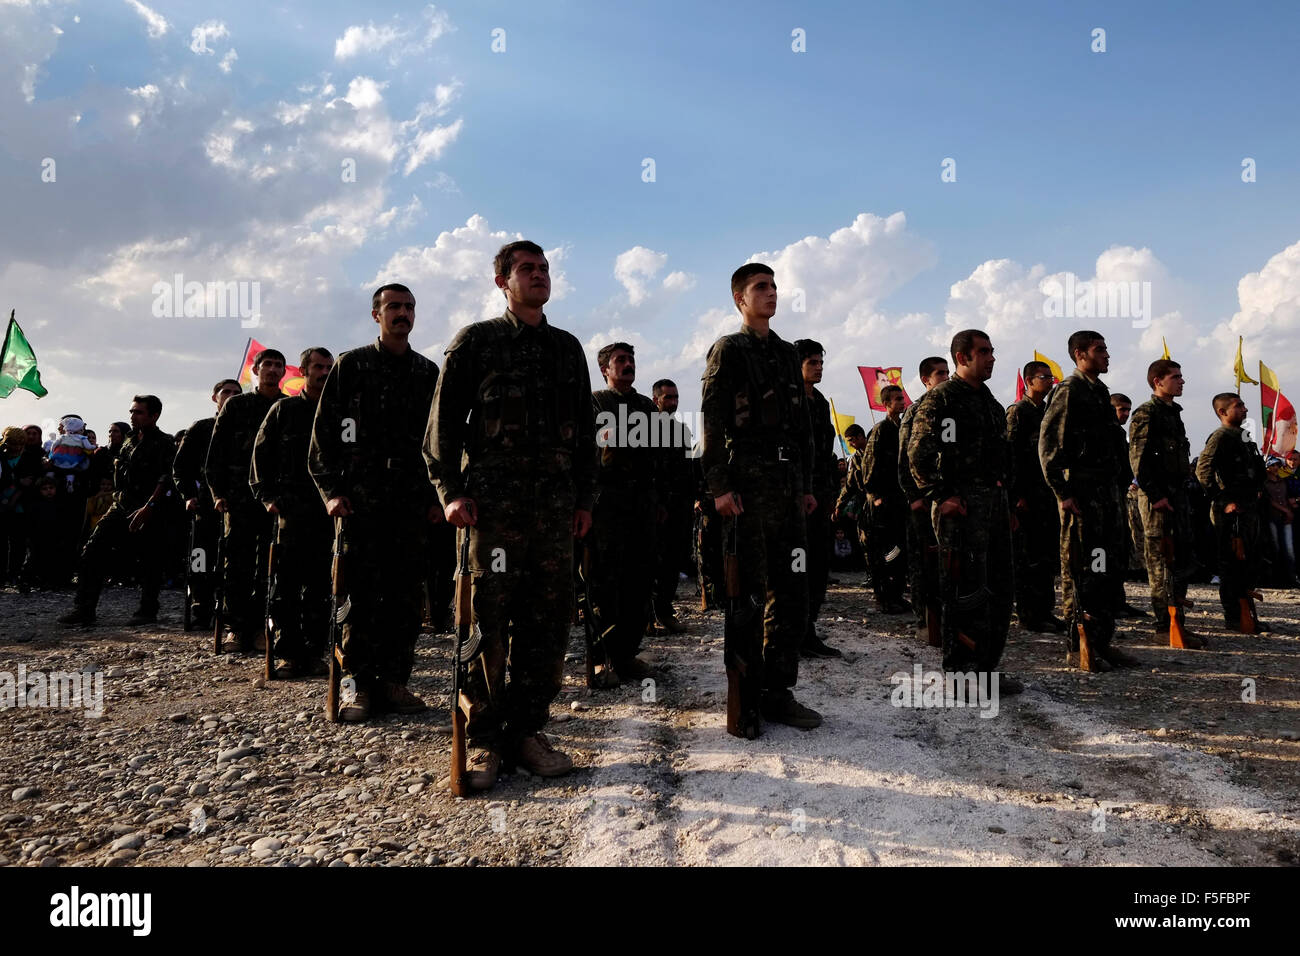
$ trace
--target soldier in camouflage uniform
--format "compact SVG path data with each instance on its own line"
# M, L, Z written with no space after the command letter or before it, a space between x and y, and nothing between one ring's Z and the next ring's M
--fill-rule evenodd
M841 497L841 501L857 500L861 502L859 521L878 608L885 614L904 614L909 608L902 600L907 571L906 532L908 506L898 479L899 441L899 421L903 411L905 396L901 386L885 385L880 392L881 402L886 406L887 414L869 433L864 451L849 474Z
M1140 568L1145 572L1145 540L1138 501L1139 492L1131 467L1129 442L1123 427L1129 422L1132 409L1132 401L1123 393L1112 393L1110 398L1116 417L1115 441L1120 467L1118 482L1121 505L1118 533L1126 546L1122 548L1123 568L1113 579L1116 618L1145 618L1145 613L1128 602L1124 584L1130 571ZM1141 547L1141 558L1137 557L1135 549ZM1132 527L1135 520L1138 527Z
M1045 362L1034 361L1024 365L1025 396L1008 409L1006 415L1007 438L1011 445L1014 467L1009 496L1018 523L1013 535L1015 554L1016 609L1020 625L1030 631L1064 632L1064 622L1055 617L1055 580L1059 565L1059 519L1055 497L1046 483L1038 457L1038 448L1045 400L1053 385L1051 369Z
M835 427L832 422L829 402L815 386L823 377L824 350L819 342L801 338L793 343L800 360L806 398L809 403L813 442L812 491L818 505L807 517L809 607L806 628L800 650L803 657L842 657L842 651L827 644L817 635L815 624L826 597L833 537L831 514L840 488L834 451Z
M1183 393L1184 382L1179 363L1161 359L1150 364L1146 378L1153 391L1152 398L1133 412L1129 427L1129 459L1139 490L1139 505L1145 536L1145 558L1156 622L1156 639L1169 641L1172 607L1188 647L1203 647L1203 642L1184 627L1187 582L1196 565L1187 491L1190 450L1181 416L1181 407L1173 400Z
M1248 409L1237 393L1219 393L1212 401L1221 426L1211 434L1197 460L1196 477L1211 499L1211 516L1217 540L1219 558L1220 598L1226 626L1231 630L1241 631L1241 602L1259 583L1260 527L1258 503L1263 493L1266 469L1259 449L1242 428ZM1268 626L1256 620L1256 631L1267 631ZM1239 539L1242 550L1238 555L1234 539Z
M194 523L194 549L200 553L186 556L191 565L187 600L192 600L192 619L200 629L207 629L212 612L214 575L221 572L215 565L218 540L222 532L220 516L212 509L212 498L203 473L215 421L213 417L198 420L186 431L177 449L173 467L173 484L183 501L186 512ZM241 393L241 387L236 379L223 379L213 387L212 401L216 404L218 414L228 399Z
M930 504L939 551L944 671L995 673L1006 642L1013 603L1014 575L1007 490L1012 468L1011 449L1006 437L1005 411L986 386L994 367L993 347L987 335L978 329L956 332L949 348L957 370L953 377L926 392L914 416L907 454L915 485ZM1000 675L999 694L1018 694L1024 686L1006 675Z
M811 424L797 352L769 328L778 300L773 271L767 266L751 262L732 275L732 297L742 316L741 330L718 339L710 349L702 382L703 443L702 463L717 513L725 520L724 535L736 535L742 603L757 602L764 612L751 614L742 626L762 634L764 695L760 705L763 719L808 729L821 725L821 715L795 701L792 689L797 681L799 648L806 632L808 596L805 518L818 504L810 491L812 459Z
M505 315L462 328L450 345L430 417L425 454L445 505L447 519L469 536L469 559L473 580L473 612L482 632L482 643L464 691L472 705L467 730L472 753L467 783L476 790L494 786L504 756L510 756L539 776L567 774L573 763L541 733L563 681L564 656L574 609L572 578L574 537L585 537L591 526L597 452L588 362L576 337L550 324L543 311L551 290L548 262L540 245L523 240L504 245L495 258L496 285L506 294Z
M342 353L330 371L317 405L308 456L309 470L331 518L343 519L343 578L352 609L343 627L341 669L344 679L351 679L356 695L338 711L341 721L362 722L378 709L413 715L426 709L423 701L408 689L423 610L423 588L427 550L426 529L442 521L441 507L422 458L423 435L438 376L438 366L410 346L408 339L415 322L415 298L407 287L389 283L373 293L371 314L381 331L375 343Z
M229 635L226 650L248 652L260 645L263 637L268 553L275 525L248 487L254 440L265 416L282 396L279 385L287 366L282 352L266 348L255 356L252 370L258 384L253 392L234 396L223 405L215 421L205 465L205 475L213 497L215 512L224 516L223 565L223 619Z
M652 386L652 398L657 409L663 415L670 416L668 426L671 430L670 448L664 464L663 501L666 517L657 537L651 623L670 633L680 633L683 629L675 614L674 601L680 576L689 561L695 504L698 499L698 459L694 456L694 439L689 428L683 423L670 417L678 410L679 394L676 384L669 379L661 379Z
M621 681L636 681L655 675L652 669L636 657L649 615L656 540L666 514L662 499L671 433L652 400L634 391L635 361L633 345L617 341L599 350L598 365L608 387L593 393L598 460L596 493L589 539L592 554L590 594L600 645L594 648L597 684L604 687L617 687Z
M329 669L322 659L328 632L331 597L331 557L334 526L308 470L308 456L315 415L322 389L333 365L333 355L321 346L303 351L299 365L305 380L301 394L279 400L265 417L254 444L250 485L252 492L276 522L275 555L268 606L273 626L275 677L283 679L301 676L323 676Z
M919 631L927 629L927 610L933 601L936 605L936 612L942 614L936 602L939 589L938 547L928 505L913 479L907 452L911 434L912 422L919 404L915 401L902 412L899 427L898 481L908 505L907 531L908 583L915 623ZM936 355L922 359L917 372L926 391L948 380L950 372L947 360Z
M169 489L175 446L172 437L156 428L163 404L155 395L136 395L130 408L132 435L124 443L115 464L115 501L95 527L82 552L73 610L59 618L61 624L90 626L95 623L97 606L105 576L112 570L115 552L121 552L131 539L138 549L141 592L140 605L128 623L135 626L156 621L165 558L163 521L158 512Z
M1040 431L1039 456L1045 478L1058 501L1061 518L1061 566L1064 615L1068 626L1067 663L1078 664L1078 624L1084 624L1095 670L1110 671L1109 655L1114 634L1113 575L1119 564L1116 556L1125 545L1119 534L1121 501L1117 490L1120 470L1113 430L1116 421L1108 390L1098 377L1109 369L1109 356L1104 337L1094 331L1078 331L1069 338L1068 349L1076 364L1075 370L1050 393Z

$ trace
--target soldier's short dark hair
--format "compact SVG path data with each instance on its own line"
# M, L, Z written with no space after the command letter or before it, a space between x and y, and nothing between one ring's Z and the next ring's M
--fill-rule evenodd
M1104 340L1104 336L1095 331L1087 330L1078 330L1070 336L1067 343L1067 349L1071 361L1077 363L1076 351L1087 352L1097 340Z
M1117 408L1122 404L1132 406L1132 400L1125 394L1116 392L1111 394L1110 399L1112 406Z
M269 348L262 350L255 354L252 366L254 370L258 369L263 362L268 359L277 359L282 363L287 364L287 361L283 353L278 350Z
M1181 365L1178 363L1169 359L1157 359L1149 365L1147 373L1147 381L1149 386L1154 390L1155 382L1167 376L1175 369L1181 369Z
M631 344L624 342L615 342L602 347L597 354L598 365L602 372L606 369L610 360L615 352L620 351L625 351L634 356L634 348Z
M305 373L307 368L310 363L312 354L319 353L328 359L333 359L332 353L324 347L317 346L315 347L310 347L302 351L299 358L299 369Z
M230 378L225 378L215 383L212 388L212 395L215 397L226 385L234 385L238 390L242 391L242 386L238 380Z
M496 276L510 276L516 253L523 252L544 256L545 252L540 245L528 240L518 240L501 246L494 259L494 268Z
M382 295L386 291L404 292L415 298L410 289L404 285L399 283L390 283L382 286L375 290L372 296L372 311L378 311Z
M880 393L880 398L882 403L887 402L895 392L900 395L904 395L904 391L900 385L889 384L881 388Z
M973 329L961 330L953 336L950 346L950 352L954 363L958 363L958 354L964 354L971 355L976 341L981 338L991 342L988 335L981 330Z
M652 387L652 395L657 398L665 389L670 387L675 389L678 387L674 381L665 378L656 381Z
M1022 375L1026 385L1034 375L1041 370L1051 372L1050 366L1043 361L1033 360L1025 364L1022 371Z
M1222 415L1235 401L1240 400L1240 394L1233 392L1224 392L1215 395L1212 400L1212 406L1216 415Z
M844 431L844 438L849 439L860 436L865 437L866 433L862 426L856 423L855 423L848 426Z
M156 417L161 416L162 406L162 402L157 396L151 395L136 395L132 399L133 403L139 403L144 405L151 416ZM130 426L128 426L126 431L130 432Z
M774 272L771 267L761 263L746 263L733 272L731 279L731 288L733 296L737 293L743 291L752 276L762 274L774 276Z
M797 352L800 363L811 357L824 356L825 352L824 348L819 342L809 339L797 339L793 344Z
M935 372L939 367L948 365L948 359L937 356L931 356L921 360L918 370L918 375L923 382Z

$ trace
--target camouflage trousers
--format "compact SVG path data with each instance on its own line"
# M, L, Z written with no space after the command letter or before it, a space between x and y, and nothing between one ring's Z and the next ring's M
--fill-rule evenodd
M1115 618L1113 577L1120 562L1115 557L1127 544L1121 535L1119 520L1123 506L1114 483L1102 481L1088 488L1088 495L1076 494L1075 501L1082 514L1065 513L1057 506L1061 518L1060 545L1063 609L1068 626L1068 650L1078 650L1078 623L1084 623L1091 647L1103 651L1108 649L1114 634Z
M761 636L765 695L776 698L788 696L798 677L799 648L806 631L809 593L805 519L802 496L795 493L791 467L787 463L742 465L737 468L741 475L740 493L744 511L738 518L726 519L725 535L734 535L739 562L739 584L742 597L749 596L764 610L761 618L756 614L749 620L750 638L741 637L741 643L757 645Z
M329 614L331 602L331 572L334 523L325 512L322 505L311 514L279 516L268 604L273 629L275 657L296 661L319 658L323 655L329 632Z
M214 567L217 553L217 543L222 531L222 516L209 507L186 517L194 523L193 547L188 558L188 598L191 603L193 619L203 621L210 619L213 609L214 575L221 570Z
M657 536L656 511L647 493L631 488L602 488L598 495L593 514L590 594L594 621L599 621L603 650L617 670L620 662L628 661L638 653L649 615Z
M669 501L667 508L668 515L656 538L656 550L652 592L653 613L661 622L674 615L673 605L681 573L689 561L694 518L693 511L693 501L687 500Z
M267 563L270 544L275 532L275 521L260 502L250 500L231 504L224 516L224 538L222 543L223 605L223 620L226 627L248 645L263 631L267 583Z
M1259 582L1261 548L1259 512L1253 506L1245 506L1232 514L1225 514L1222 504L1212 507L1211 516L1215 531L1219 566L1219 595L1226 623L1234 627L1240 622L1240 601L1256 588Z
M938 610L939 582L938 545L936 540L928 503L922 502L922 508L913 509L909 506L907 525L907 576L915 622L918 627L925 627L927 623L927 610L932 601Z
M808 612L804 640L811 641L816 639L815 624L825 599L828 585L833 534L830 518L831 507L819 499L817 508L805 518L807 539Z
M507 748L543 729L549 717L549 707L562 688L564 657L574 612L573 569L575 491L567 475L518 475L493 477L490 489L471 479L468 492L478 505L477 525L468 529L474 618L482 633L481 651L471 665L465 692L473 707L466 734L474 747Z
M1058 513L1054 498L1047 497L1040 499L1028 499L1026 511L1017 512L1018 526L1013 535L1015 562L1015 595L1016 613L1022 625L1037 624L1050 620L1054 615L1056 600L1055 578L1060 569L1059 560L1060 534Z
M408 684L414 663L414 651L421 624L428 520L425 511L396 503L390 507L357 512L344 520L344 581L352 608L342 631L342 669L355 678L363 690L385 683Z
M1140 569L1145 572L1146 568L1145 553L1145 538L1138 500L1140 492L1136 488L1130 487L1126 493L1123 500L1126 506L1126 528L1132 543L1128 567L1132 569Z
M702 502L702 510L696 515L693 547L699 585L705 609L722 608L724 602L723 585L722 528L723 520L716 514L711 497Z
M140 610L156 614L163 577L165 554L162 545L165 535L161 514L153 514L143 529L133 533L129 530L132 511L114 504L102 517L87 541L80 558L75 604L77 608L93 613L97 605L106 574L121 568L123 559L138 553L139 561L138 568L142 591Z
M931 504L931 517L939 550L938 557L944 671L995 671L1006 643L1013 603L1014 575L1007 500L1003 488L967 490L963 497L968 514L942 517L939 503Z
M908 558L906 543L906 528L907 514L903 509L901 498L876 506L869 499L864 506L862 514L862 538L871 575L871 581L876 600L879 606L901 603L907 574Z
M1184 615L1183 604L1186 598L1188 582L1196 567L1193 538L1190 523L1190 506L1186 493L1176 492L1168 498L1173 511L1154 510L1150 497L1139 490L1138 503L1144 532L1145 560L1157 630L1167 632L1170 626L1170 606L1175 607L1178 621L1182 623Z

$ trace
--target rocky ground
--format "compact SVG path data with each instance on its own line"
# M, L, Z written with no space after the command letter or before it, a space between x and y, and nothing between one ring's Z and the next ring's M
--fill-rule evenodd
M742 742L725 734L721 616L691 607L686 583L678 607L688 633L647 638L646 654L663 672L654 684L588 693L583 683L580 630L573 630L564 691L553 707L550 731L579 767L565 779L507 776L492 794L461 801L448 794L448 636L422 636L412 688L434 707L420 718L385 717L365 726L331 725L322 718L324 681L262 682L260 658L213 655L205 635L180 630L179 593L166 592L159 626L127 629L134 594L108 590L95 630L65 630L52 623L70 595L0 593L0 673L101 670L106 694L102 718L71 709L15 708L0 715L0 865L192 865L350 866L354 865L1047 864L1208 865L1295 864L1300 852L1300 595L1270 591L1262 610L1278 631L1264 636L1227 635L1216 623L1217 598L1210 587L1193 587L1192 625L1212 639L1207 651L1176 651L1152 644L1149 623L1133 625L1122 643L1144 666L1097 676L1066 669L1058 639L1013 629L1003 666L1028 684L1023 696L1001 699L995 718L974 710L893 707L891 675L939 667L938 656L900 619L875 614L860 575L841 574L823 613L824 636L846 652L844 660L804 662L797 695L827 718L816 732L770 725L760 741ZM1129 584L1130 600L1144 605L1140 587Z

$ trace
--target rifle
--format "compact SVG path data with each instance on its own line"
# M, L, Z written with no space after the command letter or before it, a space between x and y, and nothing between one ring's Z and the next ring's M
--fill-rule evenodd
M470 789L466 775L466 736L468 719L473 706L462 690L464 680L468 675L468 664L478 653L482 636L479 626L473 619L472 596L472 578L469 566L469 546L470 528L462 529L463 538L457 575L456 610L456 634L452 664L451 714L452 718L452 746L449 779L451 792L458 797L469 796Z
M274 591L276 583L275 572L276 538L273 536L268 549L267 580L265 610L263 619L264 629L265 659L265 679L269 681L275 679L273 658L274 628L271 613ZM278 532L278 521L275 516L270 516L276 525L276 532Z
M1181 616L1182 608L1193 606L1193 602L1188 599L1175 600L1171 598L1174 602L1168 606L1168 612L1170 624L1170 647L1177 649L1187 649L1186 637ZM1166 532L1162 537L1162 551L1169 569L1169 573L1172 578L1175 562L1175 547L1174 538L1171 533Z
M1246 573L1246 559L1244 538L1241 532L1240 512L1232 514L1231 545L1234 562L1233 574L1235 587L1241 595L1238 599L1239 609L1239 629L1242 634L1258 634L1258 619L1255 600L1264 600L1261 592L1249 588Z
M1096 621L1093 615L1083 610L1082 606L1083 600L1082 588L1075 588L1074 606L1067 636L1067 651L1069 647L1069 635L1072 631L1078 637L1078 662L1081 670L1092 672L1099 670L1096 666L1087 627ZM1078 549L1082 546L1081 533L1076 535L1079 518L1075 515L1062 510L1061 514L1067 525L1067 535L1066 540L1068 568L1075 581L1082 581L1082 572ZM1106 631L1106 622L1102 621L1098 625ZM1109 628L1113 635L1113 625Z
M197 515L192 513L189 517L189 543L184 575L184 589L183 630L188 631L192 629L192 605L193 599L191 587L191 577L195 546L196 534Z
M761 607L753 595L742 595L738 549L740 514L732 519L731 531L724 550L724 573L727 603L724 618L724 658L728 683L727 700L727 732L731 735L753 740L761 734L762 722L760 703L763 686ZM753 625L757 614L759 620L757 628Z
M578 598L584 629L586 668L586 684L588 688L605 688L618 686L618 680L609 657L607 641L614 627L602 627L591 594L591 581L593 557L590 545L584 543L579 572L581 586L578 590ZM598 661L602 667L600 678L596 674L595 668Z
M329 669L325 709L327 721L337 722L338 718L342 665L341 657L342 629L350 613L351 607L350 597L346 594L343 556L344 552L344 534L345 518L336 518L335 544L331 574L331 603L329 653Z
M222 518L223 526L218 534L215 566L209 565L210 573L214 574L212 591L213 597L213 636L215 653L220 654L222 650L222 645L224 625L223 606L224 602L224 574L223 563L224 541L224 515Z

